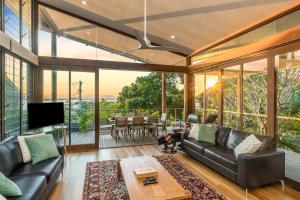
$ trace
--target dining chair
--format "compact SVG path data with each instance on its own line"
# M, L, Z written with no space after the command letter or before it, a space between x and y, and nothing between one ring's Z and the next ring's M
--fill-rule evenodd
M162 129L162 131L166 131L167 123L167 113L162 113L160 120L159 124L158 122L158 127L161 127Z
M139 136L140 136L141 130L143 134L143 136L145 136L145 132L144 117L142 116L134 116L132 120L132 123L130 127L130 131L133 135L133 137L136 131Z
M151 132L152 136L158 136L158 117L154 116L149 116L148 118L147 127L147 131L149 135Z
M143 117L147 116L147 113L145 112L141 112L137 115L139 116L143 116Z
M119 136L120 131L123 135L125 139L126 134L130 133L128 131L128 121L127 117L116 117L115 122L115 127L114 129L116 137L116 141L118 141L119 137Z
M128 112L127 114L126 112L126 117L134 117L136 115L132 112Z

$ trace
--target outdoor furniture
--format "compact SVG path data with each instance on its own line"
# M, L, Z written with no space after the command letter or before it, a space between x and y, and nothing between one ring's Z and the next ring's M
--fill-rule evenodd
M218 117L219 116L215 114L211 114L209 115L208 115L204 121L205 125L207 123L215 123Z
M167 121L167 113L162 113L160 120L160 123L159 121L158 126L162 128L162 131L166 131Z
M150 134L150 133L154 136L158 136L158 117L154 116L150 116L148 117L147 130L148 134Z
M140 133L142 130L143 136L145 136L145 132L144 117L142 116L134 116L132 119L132 123L130 127L130 132L132 133L133 131L133 136L136 131L139 135L140 137Z
M114 130L116 137L116 141L118 141L119 137L119 133L121 132L125 138L125 135L129 133L128 130L128 121L127 117L117 117L115 120L115 126Z
M137 115L139 116L143 116L143 117L147 116L147 113L145 112L141 112Z
M126 117L134 117L136 115L132 112L128 112L130 113L126 113Z

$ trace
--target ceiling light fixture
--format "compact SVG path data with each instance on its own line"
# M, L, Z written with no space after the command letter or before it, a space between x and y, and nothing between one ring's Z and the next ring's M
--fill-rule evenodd
M175 35L171 35L170 37L171 39L175 39Z
M87 2L83 0L80 2L84 5L87 5Z

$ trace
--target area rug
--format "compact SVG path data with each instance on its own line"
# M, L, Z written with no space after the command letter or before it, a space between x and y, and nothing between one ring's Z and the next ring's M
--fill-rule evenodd
M87 166L85 179L83 195L83 200L129 200L129 197L125 183L123 179L118 180L117 175L117 160L111 160L107 161L92 162L88 163L87 162ZM192 200L223 200L227 199L223 195L219 193L211 186L206 183L202 179L186 168L176 159L172 156L159 156L155 158L168 170L168 171L178 182L183 188L192 192Z

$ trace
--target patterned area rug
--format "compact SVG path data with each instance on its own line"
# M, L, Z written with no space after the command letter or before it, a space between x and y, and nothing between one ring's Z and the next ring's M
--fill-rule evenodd
M87 164L83 196L83 200L129 200L127 189L125 183L123 179L118 182L117 173L117 160L110 160L108 161L91 162ZM177 160L171 156L159 156L155 158L168 170L168 171L178 182L184 188L192 192L192 200L225 200L226 198L205 182L199 177L187 169Z

